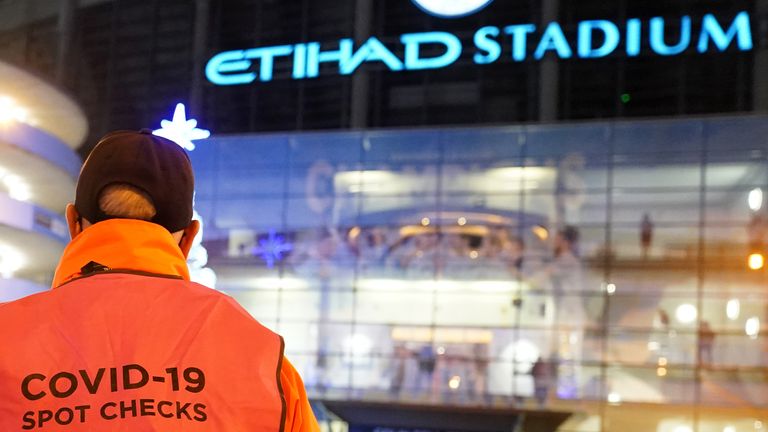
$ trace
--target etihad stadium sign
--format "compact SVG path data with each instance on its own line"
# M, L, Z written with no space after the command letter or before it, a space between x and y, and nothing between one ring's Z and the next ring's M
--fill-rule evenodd
M486 65L496 63L505 57L515 62L539 61L547 57L584 60L622 55L630 58L645 55L669 57L687 54L702 55L727 51L750 51L754 48L751 17L745 10L730 19L721 19L710 13L696 20L690 16L683 16L673 23L662 17L655 17L648 20L633 18L621 23L605 20L586 20L577 23L573 32L566 32L558 22L551 22L543 26L529 23L504 26L487 26L477 29L470 40L463 40L452 32L436 31L403 34L386 43L375 36L358 45L349 37L333 43L311 42L226 51L214 55L207 64L205 71L207 79L215 85L236 85L273 81L276 65L291 72L290 78L296 80L316 78L321 75L321 65L331 65L322 70L323 74L352 75L365 63L378 63L393 72L449 68L468 52L474 65Z

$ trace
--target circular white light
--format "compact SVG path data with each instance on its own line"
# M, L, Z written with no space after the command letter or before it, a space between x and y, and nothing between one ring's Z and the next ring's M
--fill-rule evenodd
M458 225L462 226L466 225L467 221L465 217L459 217L457 221Z
M452 18L464 16L478 11L491 3L494 0L413 0L413 2L423 10L428 13L439 17Z
M614 404L620 404L622 400L621 395L615 392L612 392L608 394L607 399L609 403Z
M461 377L457 375L453 375L448 382L450 389L455 390L459 388L461 384Z
M681 323L686 324L690 324L694 322L697 318L698 313L696 307L690 304L683 304L678 306L675 313L677 320Z
M738 320L740 313L740 301L737 299L731 299L727 302L726 309L726 313L727 317L731 320Z
M755 188L749 192L748 197L748 204L749 208L753 211L757 211L761 209L763 200L763 193L761 188Z
M754 316L746 320L745 327L745 332L751 339L755 339L758 337L760 330L760 321L758 317Z
M616 290L616 285L612 283L608 283L610 284L607 284L606 289L607 293L610 295L614 294Z

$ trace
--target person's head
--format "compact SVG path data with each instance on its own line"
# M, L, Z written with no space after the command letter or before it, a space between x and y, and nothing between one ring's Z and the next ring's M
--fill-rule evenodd
M554 243L555 255L558 256L567 252L575 253L576 245L579 239L579 233L577 228L569 225L560 230L555 237Z
M147 129L140 132L124 131L109 133L97 144L84 164L78 180L75 202L67 206L66 213L70 234L73 239L90 226L109 219L128 219L141 220L157 224L169 231L185 257L189 253L199 228L199 222L192 220L192 201L194 190L194 177L189 159L183 149L171 141L151 134Z

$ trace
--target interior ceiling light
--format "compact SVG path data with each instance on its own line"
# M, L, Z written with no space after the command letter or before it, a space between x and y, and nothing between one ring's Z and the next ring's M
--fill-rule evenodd
M759 270L763 268L765 263L765 257L760 253L751 253L748 258L748 267L753 270Z
M759 211L762 207L763 197L763 193L761 188L755 188L749 192L748 197L748 204L749 208L753 211Z
M760 328L760 321L758 317L755 316L748 319L745 324L745 332L751 339L755 339L759 336Z
M726 314L729 320L738 320L740 313L740 303L739 299L731 299L727 302L726 309Z
M679 322L685 324L690 324L694 322L697 318L697 311L696 307L690 304L681 304L676 310L676 317Z

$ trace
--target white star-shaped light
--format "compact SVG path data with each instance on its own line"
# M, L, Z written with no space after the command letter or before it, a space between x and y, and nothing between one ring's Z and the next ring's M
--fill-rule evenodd
M193 119L187 119L185 105L179 102L176 106L172 120L161 120L161 129L154 130L152 134L172 140L185 149L191 151L196 148L192 141L209 138L210 136L210 131L203 129L197 128L197 120Z

